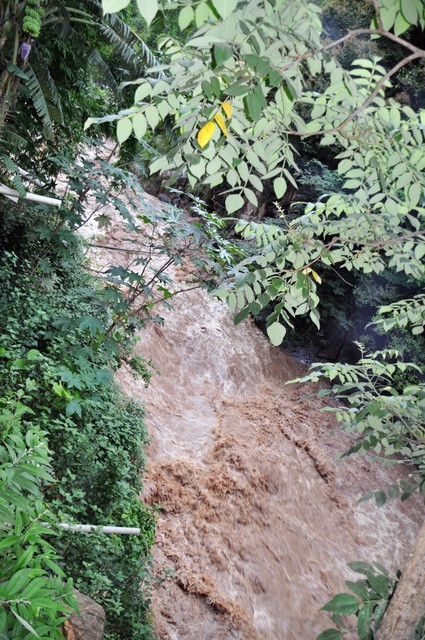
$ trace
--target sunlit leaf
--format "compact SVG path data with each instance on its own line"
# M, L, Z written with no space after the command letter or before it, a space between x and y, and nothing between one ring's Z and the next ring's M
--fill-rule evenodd
M200 129L197 135L197 141L199 145L203 148L206 146L211 139L214 133L215 129L215 124L213 121L209 121Z
M117 126L117 138L119 143L121 144L127 140L130 136L132 132L133 127L131 119L127 117L128 118L123 118L118 121Z
M219 126L221 130L226 137L228 136L228 132L225 121L223 117L220 113L217 113L214 117L215 120Z
M285 327L279 322L275 322L267 327L267 333L272 344L278 347L282 342L286 333Z
M225 203L226 209L229 214L233 213L238 210L242 208L244 204L244 200L242 196L238 194L232 194L228 196L227 195Z
M142 16L145 20L149 27L151 23L155 17L158 11L159 6L158 4L158 0L137 0L137 4L140 12Z
M125 8L129 4L130 0L102 0L102 9L105 14L111 13L115 13Z
M232 103L228 101L225 101L221 103L221 106L226 115L228 119L230 119L232 114Z

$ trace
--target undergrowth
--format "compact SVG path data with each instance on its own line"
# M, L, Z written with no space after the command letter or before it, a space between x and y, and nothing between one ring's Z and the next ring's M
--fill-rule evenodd
M106 640L153 638L150 617L149 583L150 550L154 537L155 518L152 510L143 505L139 497L142 487L140 477L144 467L143 446L147 440L142 406L125 398L114 385L112 371L118 365L121 346L103 340L98 327L105 324L113 313L105 300L102 282L88 275L78 249L78 241L66 251L61 247L49 246L42 264L30 256L39 255L44 243L34 232L34 214L29 209L26 223L20 215L19 243L13 228L13 217L5 214L0 219L3 247L0 269L0 390L2 416L10 405L25 407L19 414L19 439L32 432L47 441L51 452L45 462L52 478L35 482L43 508L57 522L140 527L141 535L125 536L63 532L49 539L52 548L51 553L64 577L73 579L77 588L100 603L106 610ZM12 637L33 637L23 623L18 621L23 634ZM0 507L8 501L0 485ZM0 543L11 532L0 528ZM6 448L6 431L2 428L1 445ZM7 460L0 458L0 471L4 471ZM38 519L27 510L30 523ZM44 568L44 580L53 571ZM16 547L15 552L22 555L26 549ZM0 575L0 588L6 584ZM36 465L27 470L33 474Z

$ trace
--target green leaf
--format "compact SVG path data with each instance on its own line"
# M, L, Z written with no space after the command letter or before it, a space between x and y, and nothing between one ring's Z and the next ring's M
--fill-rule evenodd
M377 506L379 507L383 506L386 502L387 501L387 497L384 491L379 491L375 492L375 501Z
M81 404L78 399L74 398L67 404L66 409L66 415L70 416L74 414L76 414L81 417L82 413L82 408Z
M219 80L216 76L212 76L210 80L211 87L214 94L217 98L219 98L221 93L220 81Z
M371 626L372 612L374 603L368 601L361 609L358 615L357 624L357 631L359 636L359 640L370 640L371 636Z
M136 90L134 96L134 101L135 103L142 102L147 96L151 94L152 90L152 86L149 82L145 82L139 86Z
M420 199L422 192L422 187L420 183L418 182L414 182L410 187L408 191L408 199L410 207L415 207L418 203Z
M244 204L244 200L242 196L238 194L232 194L228 196L227 195L225 203L226 209L229 214L233 213L238 210L242 208Z
M375 608L374 613L374 630L376 631L379 627L384 615L386 610L388 606L388 602L385 602L380 604Z
M212 0L212 3L217 12L221 17L221 18L226 19L236 8L239 0Z
M158 0L137 0L137 5L142 16L145 20L149 27L151 23L155 17L158 11L159 6L158 4Z
M30 361L36 361L41 359L42 357L41 352L36 349L30 349L27 354L27 359Z
M194 13L193 8L189 5L180 10L178 21L179 27L181 31L182 31L188 27L190 23L194 20Z
M287 187L286 180L282 177L278 177L274 180L273 184L274 190L277 198L280 199L283 197L286 191Z
M228 95L234 97L243 96L249 93L250 89L249 85L248 85L244 83L246 82L243 81L232 84L225 90L226 95Z
M345 582L346 586L357 596L363 601L367 601L369 597L367 587L363 584L357 582L347 581Z
M322 607L322 610L331 612L338 615L348 615L355 614L358 610L360 602L356 597L350 594L342 593L333 597L327 604Z
M232 48L228 45L219 43L213 45L213 55L214 65L219 67L224 64L227 60L233 56Z
M357 562L352 562L347 564L348 567L354 572L366 575L371 572L373 572L373 566L368 563L360 561L355 561Z
M117 124L117 138L119 143L121 144L127 140L131 134L133 127L132 122L130 118L126 117L127 118L120 119Z
M286 333L285 327L279 322L275 322L267 327L267 333L269 338L271 342L274 346L279 346L282 342Z
M369 583L374 591L382 598L387 599L389 596L388 583L386 577L382 575L377 575L370 573L367 576Z
M23 618L19 615L13 607L11 607L10 610L12 613L20 623L23 626L35 637L40 639L40 637L33 627Z
M248 307L244 307L239 313L235 315L234 320L234 324L237 325L241 322L249 315L250 311L249 307L247 306Z
M345 632L330 628L321 633L319 636L317 636L316 640L340 640L345 634Z
M104 14L112 13L116 13L125 8L129 4L130 0L102 0L102 7Z
M396 18L394 25L394 32L396 36L398 36L405 32L411 25L404 17L402 13L399 13Z
M140 141L144 136L146 132L147 128L147 124L146 119L142 113L136 113L133 117L133 127L136 138Z
M282 82L282 78L280 74L277 70L272 69L270 72L268 77L269 83L272 87L278 88Z
M401 10L404 17L406 21L413 25L417 23L418 16L417 8L414 1L413 3L412 0L401 0Z
M4 538L0 541L0 549L4 549L12 546L18 543L20 539L19 536L13 536L8 536Z
M12 74L20 78L20 79L27 80L27 75L16 65L9 61L7 61L6 64L7 71Z
M245 106L249 116L253 121L257 121L260 117L264 107L266 106L266 102L263 94L261 89L258 85L254 90L247 95L244 99Z

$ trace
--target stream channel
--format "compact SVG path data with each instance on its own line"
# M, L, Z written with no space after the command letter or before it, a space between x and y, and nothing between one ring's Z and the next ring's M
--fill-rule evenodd
M125 366L116 375L124 393L146 404L146 424L153 440L147 451L148 461L142 500L159 506L156 543L153 550L155 572L160 575L166 570L168 577L153 593L154 626L160 640L311 640L332 624L328 615L319 608L344 586L344 579L356 579L345 565L352 560L379 561L391 570L403 566L410 554L423 517L422 503L414 498L403 504L394 501L378 510L371 502L357 504L360 495L393 483L398 473L361 457L337 462L336 455L350 447L349 437L337 431L333 415L321 411L326 402L304 396L317 388L293 385L285 386L285 382L306 372L304 366L282 350L273 347L249 319L235 328L228 308L202 290L194 290L175 297L172 311L164 311L165 326L152 325L140 333L136 352L153 361L160 374L153 377L147 389ZM113 264L125 264L129 253L99 249L91 250L91 262L101 269ZM123 246L122 224L116 219L101 243L118 248ZM165 206L146 194L147 208Z

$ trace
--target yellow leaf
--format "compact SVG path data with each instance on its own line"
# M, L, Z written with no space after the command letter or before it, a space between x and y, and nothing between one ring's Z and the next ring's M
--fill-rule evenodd
M318 284L322 284L322 280L320 276L312 269L311 268L311 272L314 279Z
M226 115L228 119L230 119L232 114L232 106L231 102L227 101L221 103L222 108Z
M213 121L209 121L200 129L197 135L197 141L199 145L203 148L207 145L211 138L215 130L215 125Z
M217 113L214 117L221 130L226 137L228 136L228 133L224 118L223 117L220 113Z
M304 275L308 275L312 270L311 268L306 268L305 269L304 268L302 272Z

